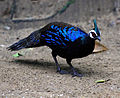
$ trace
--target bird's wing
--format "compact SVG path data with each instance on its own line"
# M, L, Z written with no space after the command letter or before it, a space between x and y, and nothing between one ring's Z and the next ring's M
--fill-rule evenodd
M85 37L89 35L77 27L72 27L74 26L68 27L67 26L63 28L63 33L62 33L65 37L66 35L66 39L67 38L71 41L73 42L79 38L81 38L82 41L84 38L87 38ZM67 30L67 28L68 28L68 29Z
M77 27L75 27L69 24L63 23L59 23L59 22L57 23L53 23L47 26L47 29L45 26L46 30L45 28L44 33L41 34L41 36L45 41L47 45L55 45L63 47L66 47L67 45L68 44L75 41L76 39L81 38L81 40L85 38L85 37L89 35Z
M60 35L60 33L56 31L48 30L45 31L45 32L41 34L41 39L44 40L45 45L52 46L57 46L63 48L61 47L65 48L67 45L67 44L64 39L62 35Z
M84 37L88 36L88 34L79 28L69 24L61 22L58 22L53 24L49 27L52 29L59 32L65 39L65 40L74 42L76 39L81 38L86 38Z

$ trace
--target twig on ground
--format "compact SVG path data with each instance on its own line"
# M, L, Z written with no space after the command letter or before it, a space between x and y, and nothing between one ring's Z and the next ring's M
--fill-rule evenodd
M45 18L39 19L32 18L24 19L13 19L13 16L15 12L14 8L16 8L16 1L14 0L12 9L14 9L10 12L12 12L11 15L12 22L16 23L25 22L31 22L40 21L47 20L54 17L58 14L62 14L69 6L75 2L75 0L69 0L65 6L62 6L64 7L60 10L56 12L52 15Z

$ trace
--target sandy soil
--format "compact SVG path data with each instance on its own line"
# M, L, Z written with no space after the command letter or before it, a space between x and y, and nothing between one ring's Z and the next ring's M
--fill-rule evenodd
M32 27L21 29L17 29L11 28L10 30L6 30L5 27L9 25L5 24L1 24L0 27L0 82L0 96L7 96L7 97L11 96L11 98L17 97L30 98L34 97L35 98L42 96L59 98L57 97L76 97L83 98L88 97L88 98L92 97L97 98L119 98L120 96L120 24L116 24L116 20L118 17L117 15L115 16L111 14L102 17L97 19L98 25L102 33L102 39L101 43L108 47L109 49L108 51L96 54L88 55L90 56L80 59L76 59L72 61L73 65L83 76L82 78L77 77L73 77L70 75L61 75L58 73L56 73L56 67L51 55L51 51L48 47L44 47L36 48L32 50L21 50L25 52L25 55L18 58L14 58L12 55L17 52L11 52L6 50L6 47L15 42L25 37L35 30L39 28L37 27L31 28ZM93 26L92 20L94 17L87 22L82 22L82 23L79 21L75 23L70 23L79 26L81 26L87 31ZM66 64L65 60L59 57L58 58L61 67L64 69L69 70L69 66ZM109 80L108 82L96 84L95 81L101 79ZM40 28L43 26L38 27Z
M76 59L72 61L73 66L84 76L81 78L77 77L73 77L69 74L65 75L61 75L56 72L56 67L51 55L51 50L47 47L42 47L36 48L32 50L22 50L17 52L24 52L24 56L19 57L15 59L12 55L17 53L6 50L6 47L19 40L29 35L31 32L40 28L52 21L60 21L67 22L73 25L84 28L85 31L87 32L92 28L93 24L92 20L96 18L96 17L91 17L87 16L89 13L85 9L85 15L84 21L80 19L81 15L80 11L82 11L79 6L84 6L77 0L76 4L71 5L69 9L60 15L58 15L54 18L45 21L22 23L15 24L9 21L3 21L2 17L7 19L10 13L9 7L13 3L6 0L1 0L0 6L1 10L0 17L0 97L2 98L6 97L9 98L47 98L45 97L52 98L59 98L57 97L64 98L120 98L120 21L118 24L116 20L120 17L120 15L115 15L111 14L107 15L102 15L102 17L97 16L97 21L97 23L102 33L101 37L102 41L100 42L110 49L108 51L96 54L92 54L86 57L80 59ZM51 15L62 8L66 4L67 0L60 0L56 3L55 0L48 1L50 0L40 0L39 4L35 3L36 0L24 0L24 4L22 0L18 0L16 6L17 4L17 10L14 18L30 18L33 14L33 19L34 14L40 18L44 18ZM61 67L66 70L70 70L68 65L67 65L65 60L59 57L58 56L58 60ZM94 82L101 79L110 80L103 83L98 83ZM100 11L95 13L100 15ZM31 1L35 2L32 5ZM93 8L97 8L95 5ZM91 16L94 13L90 13ZM85 0L85 5L87 1ZM73 14L74 10L76 12Z

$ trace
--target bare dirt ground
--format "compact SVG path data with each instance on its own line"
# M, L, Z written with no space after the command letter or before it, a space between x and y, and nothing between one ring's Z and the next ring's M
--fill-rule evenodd
M96 54L92 54L86 57L79 59L74 59L72 62L73 66L84 76L81 78L77 77L73 77L69 74L65 75L61 75L56 72L56 68L55 64L51 55L51 50L47 47L42 47L36 48L32 50L22 50L18 52L25 52L24 56L19 57L15 59L12 55L17 53L6 50L6 47L19 40L27 36L32 32L42 27L46 24L51 21L57 20L54 18L49 21L44 21L24 23L15 24L8 21L6 22L1 22L2 19L0 19L0 97L15 98L43 98L47 97L56 98L60 97L61 98L120 98L120 21L118 24L116 20L120 17L119 15L113 15L112 13L107 15L102 15L102 17L97 17L97 22L98 26L101 31L101 39L102 39L101 43L105 45L109 50L101 53ZM69 14L64 15L64 13L62 14L62 18L56 18L60 21L67 22L73 25L80 27L82 26L87 33L93 26L93 21L96 17L92 17L88 20L80 21L78 15L76 13L72 18L68 18L69 15L71 15L71 9L68 9ZM48 1L50 0L41 0L41 9L33 10L32 12L37 12L41 13L40 19L48 16L56 10L63 7L66 2L63 0L59 0L60 4L54 5L54 0ZM22 0L19 0L19 4L17 4L19 9L15 17L19 18L23 17L31 16L31 5L28 4L27 8L29 9L28 12L26 8L26 3L30 3L26 0L23 5ZM61 67L66 70L70 70L68 65L67 65L65 60L59 57L58 56L58 60ZM109 80L103 83L95 83L96 80L102 80L100 79ZM27 14L20 11L24 9ZM4 8L3 3L1 8ZM35 5L32 7L36 7L36 3ZM72 7L76 5L71 5ZM73 18L77 20L74 21ZM35 1L37 0L32 0ZM8 16L3 16L6 17Z
M108 47L109 49L108 51L96 54L92 54L87 57L80 59L76 59L72 61L73 65L83 76L82 78L77 77L73 77L70 75L61 75L58 73L56 73L56 67L51 55L51 50L47 47L42 47L36 48L32 50L23 50L21 51L26 51L25 55L18 58L14 58L12 55L17 52L11 52L6 50L6 47L15 42L25 37L38 28L33 28L15 29L11 28L10 30L6 30L4 26L8 25L6 24L1 24L0 27L0 96L3 97L7 96L8 97L14 98L19 97L17 98L25 97L23 98L29 97L29 98L33 97L35 98L43 96L44 97L56 97L54 98L63 97L65 98L70 97L75 97L83 98L88 97L88 98L92 97L97 98L120 98L120 24L116 24L116 20L119 16L118 15L114 16L113 14L110 14L97 19L97 22L102 34L101 36L102 40L101 43ZM79 20L77 23L70 23L76 25L81 26L87 31L89 31L93 24L92 21L93 17L87 22L82 22L82 24ZM66 64L65 60L59 57L58 58L59 62L62 68L68 70L69 70L69 66ZM100 79L109 80L108 82L96 84L95 81ZM42 26L38 27L41 28Z

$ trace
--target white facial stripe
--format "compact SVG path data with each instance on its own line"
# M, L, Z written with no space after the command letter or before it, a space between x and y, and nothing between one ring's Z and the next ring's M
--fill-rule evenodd
M91 33L90 32L89 35L92 39L93 37Z
M95 35L98 36L96 32L94 31L96 30L93 30L89 31L89 36L92 38L94 38L91 32L94 32Z

